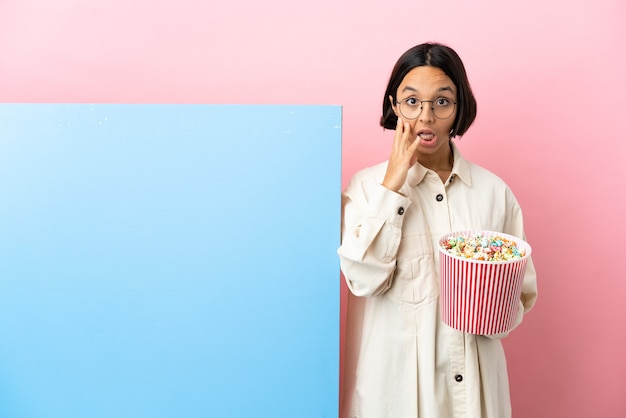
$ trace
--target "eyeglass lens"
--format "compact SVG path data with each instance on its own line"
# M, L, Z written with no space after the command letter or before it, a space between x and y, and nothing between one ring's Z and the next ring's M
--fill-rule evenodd
M440 99L432 101L421 101L411 98L400 102L400 111L406 119L415 119L421 114L422 110L425 106L429 106L436 118L445 119L451 116L455 108L455 104L453 101L445 99L441 100Z

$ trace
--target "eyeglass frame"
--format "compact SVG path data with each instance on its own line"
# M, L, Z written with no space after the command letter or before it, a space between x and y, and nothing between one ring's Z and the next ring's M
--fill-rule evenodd
M454 106L452 112L447 116L443 118L438 117L435 113L434 102L439 99L431 100L421 100L415 97L408 97L402 100L396 100L397 105L400 112L405 119L409 120L413 120L418 118L421 114L423 110L423 103L431 103L431 109L435 117L440 120L445 120L452 116L458 102L448 98L443 97L448 100L451 100ZM415 117L411 118L406 117L402 112L401 107L401 103L411 99L417 100L420 104L420 111Z

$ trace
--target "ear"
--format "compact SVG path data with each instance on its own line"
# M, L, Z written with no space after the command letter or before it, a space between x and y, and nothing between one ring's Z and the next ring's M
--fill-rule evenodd
M392 95L390 95L388 96L391 106L392 110L393 110L395 115L398 116L398 114L396 106L394 103L394 99L393 99Z

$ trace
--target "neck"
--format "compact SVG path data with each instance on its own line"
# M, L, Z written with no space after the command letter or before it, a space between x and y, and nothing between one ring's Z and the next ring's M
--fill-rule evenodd
M452 169L454 161L454 157L451 146L443 147L441 153L431 155L421 156L418 160L420 164L429 169L438 172L444 171L445 172L450 172Z

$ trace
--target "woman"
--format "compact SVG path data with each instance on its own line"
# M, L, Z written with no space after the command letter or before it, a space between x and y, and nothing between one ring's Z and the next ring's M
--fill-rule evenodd
M507 334L487 336L467 334L452 329L441 321L438 304L438 239L448 232L474 229L498 231L524 238L522 213L513 193L499 177L463 158L451 139L464 134L476 118L476 104L462 62L454 50L444 45L427 43L411 48L401 56L393 69L383 101L382 127L396 130L389 161L361 171L354 176L343 195L342 241L339 250L342 271L352 294L359 297L357 305L350 300L348 315L347 357L342 400L342 417L385 418L510 417L511 411L506 362L500 339ZM521 322L523 314L533 307L536 297L535 269L529 259L515 326Z

